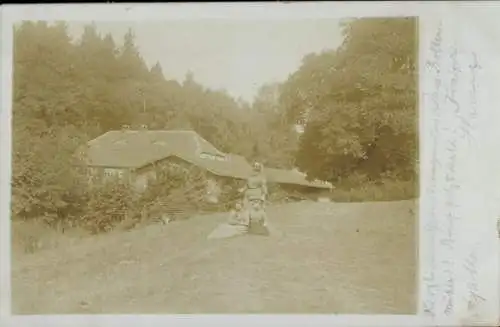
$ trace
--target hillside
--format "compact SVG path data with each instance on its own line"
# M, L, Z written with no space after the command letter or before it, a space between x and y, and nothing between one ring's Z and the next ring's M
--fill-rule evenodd
M230 239L210 241L205 238L218 224L227 218L222 214L201 216L167 225L154 225L126 232L119 232L87 238L68 246L27 254L14 254L12 269L12 314L124 313L331 313L354 314L411 314L415 312L416 244L416 208L414 200L394 202L351 203L324 203L302 202L269 207L269 214L272 224L280 233L273 237L246 236Z

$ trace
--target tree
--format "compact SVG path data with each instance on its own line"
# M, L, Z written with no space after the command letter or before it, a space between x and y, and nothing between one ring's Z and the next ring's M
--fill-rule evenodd
M365 173L373 180L389 174L403 178L413 178L416 153L416 93L417 81L415 72L416 54L416 20L412 18L371 18L348 21L344 27L345 41L337 50L305 57L301 68L291 76L285 84L281 101L286 107L288 121L305 123L305 130L300 139L297 164L309 177L334 181L355 171Z
M252 133L256 143L253 151L252 158L256 160L261 161L267 166L282 168L292 168L294 165L294 158L298 143L298 139L292 124L286 119L286 111L280 100L282 85L278 83L263 85L258 91L252 107L252 124L253 129Z
M159 62L155 62L157 63L152 67L150 71L153 78L157 81L165 81L165 79L162 68Z

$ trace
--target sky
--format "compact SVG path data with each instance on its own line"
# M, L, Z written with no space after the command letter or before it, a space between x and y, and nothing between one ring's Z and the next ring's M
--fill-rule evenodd
M212 89L226 89L230 95L251 101L262 84L285 81L289 75L299 68L303 57L308 54L338 47L342 41L338 19L302 20L278 21L274 20L262 21L210 20L135 22L94 22L101 33L111 33L118 45L122 45L123 37L130 26L136 34L136 43L144 59L150 67L158 61L161 65L166 78L183 81L187 71L192 71L196 81ZM69 31L74 38L79 38L86 22L70 22Z

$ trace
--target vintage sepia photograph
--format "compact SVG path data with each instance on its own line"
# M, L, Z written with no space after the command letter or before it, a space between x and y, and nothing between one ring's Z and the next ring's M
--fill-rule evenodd
M227 19L116 21L20 21L13 26L11 225L11 306L13 315L106 314L356 314L415 315L418 301L419 93L418 60L419 56L418 17L356 17L289 20L231 20Z

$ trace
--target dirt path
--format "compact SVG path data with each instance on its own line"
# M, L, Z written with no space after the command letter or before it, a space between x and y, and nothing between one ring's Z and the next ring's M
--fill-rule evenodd
M226 217L221 214L194 218L188 221L162 226L152 226L128 232L116 233L84 241L74 247L42 252L14 258L12 275L13 297L13 310L15 314L50 313L54 314L75 313L345 313L410 314L414 312L415 275L416 271L415 220L410 211L415 204L409 201L388 203L342 204L312 203L299 203L270 207L269 214L272 223L281 233L273 237L246 236L222 240L207 240L206 236Z

